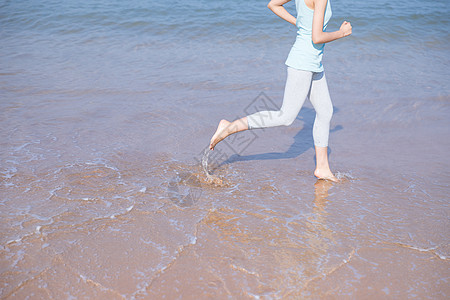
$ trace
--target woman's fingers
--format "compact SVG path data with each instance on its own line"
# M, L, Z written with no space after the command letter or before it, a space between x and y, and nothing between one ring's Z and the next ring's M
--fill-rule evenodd
M350 22L346 21L344 21L341 26L341 30L343 31L344 35L344 36L348 36L349 35L352 33L352 27Z

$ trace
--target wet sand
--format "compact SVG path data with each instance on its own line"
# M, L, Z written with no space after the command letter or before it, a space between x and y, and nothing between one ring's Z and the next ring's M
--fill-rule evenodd
M317 180L313 175L315 165L312 132L315 113L308 100L292 126L242 132L220 143L208 158L208 177L202 166L203 153L221 118L232 120L263 109L280 107L286 78L285 60L295 37L295 30L271 13L263 2L196 1L178 1L174 6L153 2L41 2L35 5L19 0L0 4L0 230L0 299L439 299L449 299L449 259L450 107L447 2L406 0L395 2L342 0L335 4L329 29L338 29L341 21L348 18L354 26L353 36L326 46L324 63L334 108L329 145L330 168L343 180L338 183Z
M222 184L211 184L202 167L201 157L215 126L211 116L201 120L181 112L171 119L136 104L119 107L67 101L47 110L52 101L43 101L33 106L10 106L2 113L2 177L1 296L8 299L85 297L107 299L174 298L193 299L216 298L265 299L332 298L336 296L355 298L406 298L411 297L443 299L449 294L448 193L449 142L440 138L449 135L449 99L414 100L413 105L404 105L401 100L394 101L384 113L367 120L362 111L383 112L380 102L363 101L352 106L337 105L332 125L330 155L332 168L343 180L339 183L316 180L313 175L314 157L311 132L313 109L307 104L291 127L245 132L219 144L209 159L209 173L223 180ZM177 126L167 126L174 122L190 121L191 126L181 132ZM86 108L73 110L74 105Z

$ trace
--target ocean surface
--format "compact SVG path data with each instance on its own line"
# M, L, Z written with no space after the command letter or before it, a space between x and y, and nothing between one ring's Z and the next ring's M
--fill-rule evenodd
M333 16L327 30L337 30L344 20L352 22L353 35L325 45L324 65L334 107L329 146L330 166L341 180L337 184L314 178L315 159L311 132L315 114L308 100L292 126L248 131L228 137L211 152L204 153L220 119L235 119L261 109L281 107L286 74L285 60L296 37L296 28L274 15L266 6L268 1L206 0L176 1L0 1L0 299L407 299L448 299L450 295L450 156L450 25L448 0L400 0L332 1ZM285 8L296 13L292 0Z

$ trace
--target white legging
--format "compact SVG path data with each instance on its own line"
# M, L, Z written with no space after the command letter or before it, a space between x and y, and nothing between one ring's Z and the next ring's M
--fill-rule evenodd
M287 69L287 78L282 106L279 111L261 111L248 116L247 117L249 129L253 129L280 126L290 126L296 118L307 97L309 98L316 112L313 131L314 146L327 147L328 143L330 123L333 112L333 108L324 72L317 73L313 72L300 70L289 67Z

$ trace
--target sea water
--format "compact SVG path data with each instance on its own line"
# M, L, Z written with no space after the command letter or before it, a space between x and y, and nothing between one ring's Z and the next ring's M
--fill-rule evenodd
M352 22L353 35L326 45L323 62L334 107L330 136L329 156L331 168L342 180L338 184L314 178L315 160L311 129L316 114L308 100L292 126L249 131L233 135L217 145L202 164L203 155L221 118L231 120L265 108L278 109L281 105L286 74L284 62L295 39L296 28L274 15L267 7L267 1L204 0L182 1L0 1L0 262L0 297L10 299L34 298L159 299L293 299L338 297L361 298L449 298L449 194L450 74L449 4L445 1L332 1L333 17L327 29L336 31L344 20ZM285 5L288 11L295 13L293 0ZM208 175L221 180L221 185L208 179Z

